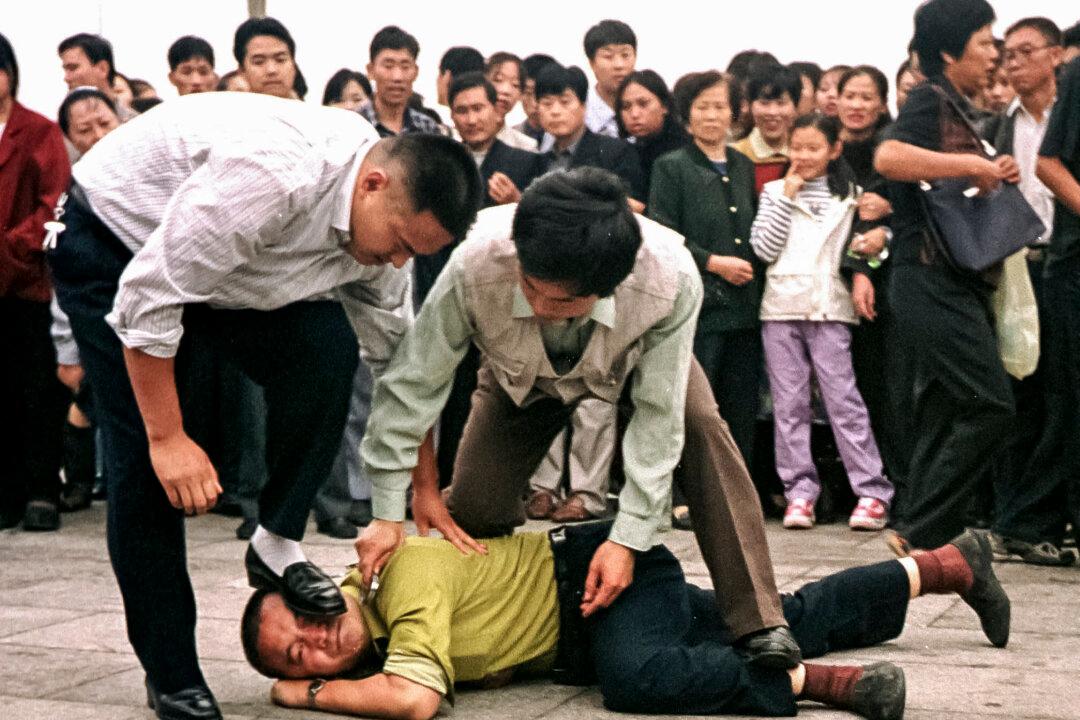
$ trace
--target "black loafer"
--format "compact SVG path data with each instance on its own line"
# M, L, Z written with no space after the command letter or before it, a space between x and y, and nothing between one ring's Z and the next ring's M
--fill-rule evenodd
M783 669L791 669L797 667L802 661L801 649L787 626L780 626L762 630L740 638L737 644L738 651L749 663L764 667Z
M55 502L43 500L33 500L28 503L23 518L23 529L27 531L42 532L57 531L60 526L60 516L58 506Z
M340 539L355 539L358 534L357 527L344 518L340 517L332 517L325 520L317 522L317 531L321 534Z
M222 715L214 697L208 688L204 686L196 686L188 688L169 694L160 694L154 691L148 680L146 684L148 707L152 709L161 720L222 720Z
M986 532L970 529L950 542L959 549L972 571L974 578L972 586L967 592L961 594L961 598L977 613L985 635L995 647L1003 648L1007 645L1010 633L1011 615L1011 603L995 574L993 568L993 549Z
M891 663L879 662L864 666L862 675L853 688L850 706L851 710L871 720L899 720L903 718L906 701L906 685L905 676L902 669Z
M276 575L262 560L250 545L244 558L249 583L252 587L277 591L282 594L285 604L296 613L310 617L333 617L345 613L347 608L340 590L333 580L314 564L308 561L294 563L285 568L283 576Z

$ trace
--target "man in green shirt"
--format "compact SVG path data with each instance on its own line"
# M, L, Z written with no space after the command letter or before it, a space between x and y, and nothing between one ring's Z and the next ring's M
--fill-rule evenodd
M386 565L379 590L367 593L356 569L343 582L349 612L336 618L308 620L291 612L277 594L257 591L243 613L241 636L247 660L261 673L277 679L271 697L279 705L387 718L431 718L444 697L453 704L455 681L491 687L507 683L516 675L550 673L563 684L598 684L606 708L632 713L794 715L798 699L818 701L872 718L902 718L905 696L904 672L887 662L861 667L803 663L790 670L753 665L733 649L711 593L686 583L677 559L662 545L637 555L638 574L613 606L577 626L565 609L576 615L574 582L584 574L594 549L606 539L610 521L489 540L486 555L464 555L443 540L411 537ZM811 583L783 599L784 611L806 657L879 643L897 637L903 629L910 599L929 593L958 593L979 614L985 632L996 646L1008 639L1009 601L993 573L988 536L971 530L944 547L912 557L846 570ZM580 660L577 674L566 674Z
M625 481L610 538L598 548L585 580L582 608L586 616L610 604L634 577L634 554L656 546L670 516L672 481L678 482L688 501L698 542L715 585L729 591L717 599L723 616L750 660L776 667L795 667L800 651L788 631L777 596L758 498L700 365L692 358L693 336L703 294L700 275L679 234L632 213L616 176L592 167L545 175L525 192L519 204L486 209L437 280L376 390L361 454L373 486L373 521L358 540L361 573L367 582L402 543L407 488L413 473L413 514L422 533L432 526L463 551L484 551L472 538L508 535L525 520L522 500L533 472L580 399L593 397L619 404L629 419L621 442ZM447 506L440 497L428 434L449 394L455 369L472 342L481 350L482 362L470 415L459 446Z

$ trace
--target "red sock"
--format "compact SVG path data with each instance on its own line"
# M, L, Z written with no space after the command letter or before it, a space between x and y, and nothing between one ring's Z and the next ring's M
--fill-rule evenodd
M804 664L805 680L800 698L814 701L840 708L849 707L855 685L863 674L863 668L859 666L838 666L811 664Z
M949 544L928 552L913 556L920 573L921 595L932 593L938 594L965 593L971 588L974 578L972 570L967 561L956 546Z

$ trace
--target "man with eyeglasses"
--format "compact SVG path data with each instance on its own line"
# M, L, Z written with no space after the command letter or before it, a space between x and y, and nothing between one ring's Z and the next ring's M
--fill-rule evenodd
M987 138L999 153L1013 155L1020 169L1019 189L1048 229L1054 226L1054 198L1051 192L1036 175L1036 163L1057 92L1055 72L1061 61L1061 31L1055 23L1045 17L1029 17L1014 23L1005 33L1002 67L1017 96L1004 113L989 121L985 129ZM1047 486L1037 479L1048 474L1037 460L1036 450L1041 438L1058 432L1044 412L1044 389L1053 390L1046 383L1045 371L1048 364L1054 363L1055 345L1043 337L1043 360L1034 375L1013 382L1021 428L1006 456L1005 470L997 480L1001 511L996 520L999 556L1011 556L1033 564L1048 565L1072 564L1076 556L1060 550L1061 533L1047 532L1048 514L1039 507L1047 495ZM1048 317L1042 283L1050 237L1049 232L1039 245L1028 249L1028 263L1041 318ZM1044 336L1055 331L1044 322Z

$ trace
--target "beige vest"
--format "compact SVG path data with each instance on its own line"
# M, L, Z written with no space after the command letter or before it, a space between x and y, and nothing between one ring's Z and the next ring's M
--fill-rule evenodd
M671 312L680 287L678 253L688 254L681 235L651 220L636 215L644 238L631 274L617 287L614 295L616 319L614 329L597 322L580 360L568 373L557 375L547 355L536 317L513 318L513 298L521 277L515 247L510 237L513 212L517 207L502 205L482 211L472 232L460 250L462 266L465 309L476 330L473 340L482 352L483 362L513 401L520 407L544 395L569 403L590 395L615 403L642 352L642 336Z

